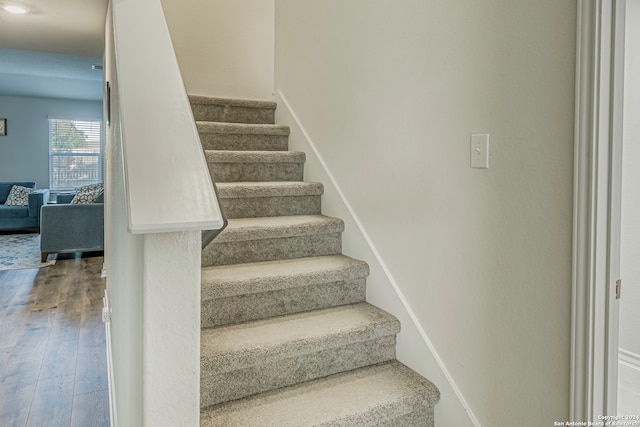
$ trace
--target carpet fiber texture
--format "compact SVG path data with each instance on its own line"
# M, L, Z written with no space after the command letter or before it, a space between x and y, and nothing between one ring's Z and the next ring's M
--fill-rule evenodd
M13 234L11 235L0 235L0 270L26 269L31 268L40 268L55 264L56 260L56 254L49 255L47 262L41 263L40 242L40 234Z
M366 303L366 280L370 270L367 263L342 254L342 234L346 226L341 219L322 215L323 183L304 181L305 152L288 150L289 127L274 124L275 103L268 102L191 97L192 107L211 176L215 182L228 225L202 252L202 271L200 365L201 427L318 427L323 426L434 427L434 406L439 399L439 391L432 383L396 360L396 335L400 330L400 322L395 316Z

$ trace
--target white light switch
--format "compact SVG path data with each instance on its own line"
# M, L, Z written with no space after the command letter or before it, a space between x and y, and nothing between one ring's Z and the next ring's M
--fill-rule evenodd
M471 167L474 168L489 169L489 134L475 134L471 136Z

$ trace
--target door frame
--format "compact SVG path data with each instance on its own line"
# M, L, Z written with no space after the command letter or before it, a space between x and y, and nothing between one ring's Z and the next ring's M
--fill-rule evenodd
M623 95L624 66L625 0L578 0L576 60L576 98L574 172L574 217L573 250L571 374L570 417L572 421L597 421L599 415L615 415L617 410L618 323L620 302L616 298L616 283L620 278L620 241Z

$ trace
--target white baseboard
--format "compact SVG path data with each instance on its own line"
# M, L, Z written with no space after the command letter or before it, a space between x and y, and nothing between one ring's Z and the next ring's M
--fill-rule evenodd
M636 393L640 394L640 355L634 353L623 349L619 349L619 380L618 385Z
M117 418L115 394L113 366L113 357L111 343L111 335L110 320L104 323L105 327L106 347L106 353L108 381L109 410L110 414L110 427L117 427ZM105 294L103 298L103 308L110 312L111 310L107 291L105 288Z
M402 322L402 329L398 337L397 359L401 362L428 378L437 385L441 393L441 400L436 407L436 417L440 425L470 426L481 427L480 423L470 407L418 319L407 300L355 212L351 206L317 148L284 95L280 90L276 90L275 97L279 107L276 111L278 124L285 124L291 128L290 149L299 149L306 152L305 179L321 181L326 189L322 199L323 213L339 217L345 221L345 234L343 234L343 246L345 254L365 260L370 265L371 273L368 283L367 300L397 317ZM370 300L370 289L376 288L375 294ZM414 343L425 344L420 346Z
M634 353L623 349L619 349L618 380L618 415L640 415L640 355Z

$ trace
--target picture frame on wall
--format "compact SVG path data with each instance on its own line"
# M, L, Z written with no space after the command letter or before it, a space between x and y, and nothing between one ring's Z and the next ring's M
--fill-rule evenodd
M6 122L6 118L0 118L0 136L4 136L8 133L6 133L7 129Z

